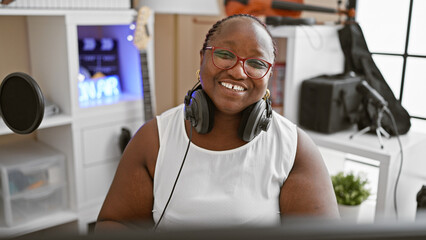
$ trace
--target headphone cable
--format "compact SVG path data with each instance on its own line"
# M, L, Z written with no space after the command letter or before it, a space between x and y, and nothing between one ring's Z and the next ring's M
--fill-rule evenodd
M298 25L302 31L303 31L307 38L309 43L313 50L320 50L324 45L324 41L323 37L319 31L314 27L310 25ZM318 43L319 44L315 45L312 34L309 34L309 31L306 29L310 29L309 28L317 35Z
M154 227L154 231L156 231L161 221L170 202L176 186L180 175L183 168L190 145L192 138L192 126L190 126L190 134L188 143L184 157L177 176L174 183L173 187L166 204L160 217L158 221Z

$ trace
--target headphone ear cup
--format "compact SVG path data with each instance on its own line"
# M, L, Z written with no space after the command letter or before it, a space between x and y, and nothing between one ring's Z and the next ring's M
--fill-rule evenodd
M244 110L243 113L238 132L240 138L245 141L249 142L261 132L261 130L265 131L269 128L271 117L267 117L267 111L266 107L267 103L263 100L259 100L259 101L251 105Z
M214 106L211 100L208 96L201 88L197 90L192 92L191 97L188 104L186 104L185 109L185 119L190 120L191 124L195 129L198 133L203 134L210 132L213 127L214 117Z

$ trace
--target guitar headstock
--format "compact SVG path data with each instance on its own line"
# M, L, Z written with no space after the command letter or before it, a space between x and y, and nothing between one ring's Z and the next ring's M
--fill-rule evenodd
M135 29L133 42L136 47L140 50L145 50L150 39L150 36L148 28L148 20L151 14L151 9L145 6L142 6L138 11L138 13L136 21L136 27Z

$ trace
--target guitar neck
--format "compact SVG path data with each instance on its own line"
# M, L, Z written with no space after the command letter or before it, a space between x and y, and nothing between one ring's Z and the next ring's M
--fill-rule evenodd
M153 111L153 104L151 92L152 90L150 82L150 75L149 71L148 62L147 51L143 50L139 51L141 67L142 79L143 94L144 106L144 115L145 121L151 120L154 116Z
M154 111L152 95L153 88L151 86L151 75L149 71L149 68L147 52L146 50L150 36L148 26L148 20L151 15L151 11L148 7L144 6L139 9L137 18L136 19L136 27L134 37L134 42L135 46L139 49L140 57L141 68L142 78L143 96L144 104L144 115L145 121L151 120L154 116Z

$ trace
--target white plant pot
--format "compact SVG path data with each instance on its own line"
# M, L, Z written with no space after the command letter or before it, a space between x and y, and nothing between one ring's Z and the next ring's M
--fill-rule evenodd
M338 204L338 209L342 220L347 221L355 222L358 221L359 214L361 205L357 205L353 206L345 205Z

